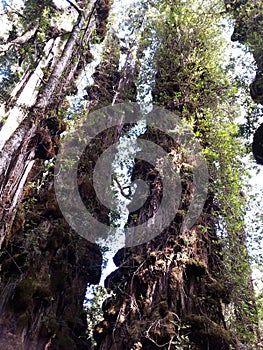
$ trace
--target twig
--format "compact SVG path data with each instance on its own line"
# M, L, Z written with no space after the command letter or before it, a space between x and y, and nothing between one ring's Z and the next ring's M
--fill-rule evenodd
M16 262L9 252L6 250L7 253L13 262L20 272L22 275L22 270L21 269Z
M77 4L72 2L73 1L67 0L66 1L74 8L75 8L76 11L80 14L84 13L83 12L83 8L82 10Z

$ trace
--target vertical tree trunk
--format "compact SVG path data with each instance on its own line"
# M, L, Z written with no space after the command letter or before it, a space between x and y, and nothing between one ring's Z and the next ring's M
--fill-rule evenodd
M1 206L0 210L1 256L1 290L0 349L86 349L89 344L85 336L86 326L86 318L83 306L87 283L99 283L102 258L98 247L79 237L67 224L60 211L56 200L53 183L53 169L52 160L58 151L60 134L65 130L66 124L62 119L67 107L65 98L87 63L85 57L90 56L88 49L92 31L96 30L99 38L104 39L105 31L99 34L100 28L105 28L110 4L106 1L92 1L84 8L71 8L71 18L75 22L67 40L63 41L61 36L47 38L42 55L35 64L36 69L26 69L22 78L10 95L10 100L2 110L1 139L0 194ZM18 44L23 46L35 33L35 27L26 32L23 36L6 45L2 45L2 50L7 50ZM98 13L104 9L103 19ZM50 159L49 168L45 165Z
M0 349L43 349L72 350L90 349L90 344L85 335L86 322L83 304L87 283L98 283L102 261L101 254L97 246L82 239L67 224L57 205L53 183L53 160L60 145L60 135L65 129L63 114L67 108L65 98L74 88L77 79L88 62L85 57L91 57L88 48L96 33L96 38L100 40L105 37L110 4L108 0L94 0L85 4L78 0L75 5L70 2L74 23L67 39L63 42L61 35L47 35L42 54L37 56L34 70L30 67L24 70L23 76L10 95L10 99L1 110L2 117L0 135L1 154L0 167L0 242L2 249L0 257L1 270L0 321ZM177 349L181 348L204 349L212 348L220 350L238 348L239 340L235 332L229 329L223 310L229 305L234 309L235 305L231 301L231 286L225 276L230 273L225 266L222 246L217 235L217 219L218 204L211 188L202 213L192 228L182 233L181 228L184 214L189 208L194 191L191 169L178 161L181 172L183 193L182 200L178 213L168 228L156 238L139 246L120 250L114 258L118 269L108 277L106 284L117 294L103 304L104 320L96 327L94 335L98 349ZM197 131L202 133L204 148L208 142L201 126L202 107L207 104L216 106L218 99L218 92L205 68L196 67L189 57L200 42L182 36L176 21L177 14L170 2L164 2L164 7L173 10L162 24L164 28L156 61L155 87L153 93L154 102L191 119ZM118 38L113 34L107 37L102 61L94 75L94 84L87 88L87 102L86 107L88 111L119 102L136 100L136 86L140 61L141 48L145 43L138 38L133 49L128 55L123 69L119 71L120 47ZM91 206L102 220L108 220L108 212L98 203L89 186L95 163L102 151L119 138L123 131L123 124L103 134L98 144L83 157L83 167L79 174L79 191L87 207ZM162 196L159 175L145 162L137 160L132 177L148 180L152 183L151 194L147 205L129 217L129 225L139 224L151 217ZM177 147L168 137L149 128L143 137L161 146L170 154ZM0 52L15 50L17 44L23 45L38 33L29 27L20 38L0 46ZM198 85L191 91L198 73L210 87ZM174 49L179 61L169 56ZM134 25L142 26L141 17ZM185 66L191 66L192 70L184 72ZM177 76L182 77L179 86ZM92 201L86 200L91 193ZM161 31L157 25L156 32Z
M221 250L219 241L216 234L215 218L213 216L213 197L209 197L206 202L203 212L193 228L181 234L180 229L184 218L179 214L175 218L168 229L155 239L141 246L123 249L115 257L114 261L119 268L106 279L106 286L116 292L116 297L106 301L103 308L105 320L100 323L95 329L95 339L98 343L98 349L160 349L176 349L181 346L196 349L204 349L211 348L221 350L236 346L235 340L227 329L221 305L230 303L230 288L224 277L224 267L222 259L219 254ZM160 202L161 194L158 188L158 176L154 182L152 169L147 168L145 162L138 162L135 167L134 178L141 178L156 183L156 188L152 189L151 202L148 207L136 212L136 224L140 224L152 216L149 208ZM193 184L189 180L185 182L183 192L185 200L179 209L180 213L187 210L193 189ZM152 137L153 132L143 135L147 139L167 148L167 140L162 137ZM189 178L189 173L180 174ZM130 224L134 221L130 217Z
M180 163L180 156L176 162L181 171L182 199L178 213L168 228L157 237L144 244L135 247L122 249L114 256L114 261L118 268L105 280L105 286L114 291L115 296L106 300L103 305L104 319L95 327L94 336L99 350L144 349L194 349L205 350L210 349L225 350L246 348L253 349L252 341L243 336L228 323L226 309L231 308L235 311L240 323L248 322L248 338L253 336L253 320L248 317L249 313L253 314L255 310L249 300L250 289L249 274L245 267L247 259L246 251L242 232L234 232L238 237L232 253L238 249L245 264L241 268L244 278L241 284L245 295L245 314L236 304L242 293L230 271L218 231L220 209L213 185L214 172L210 166L211 187L201 215L191 229L181 230L185 214L188 210L195 192L191 169L186 165ZM189 22L180 28L179 14L184 13L180 5L169 7L167 16L162 24L159 44L156 55L156 67L155 86L153 90L153 102L177 113L181 118L190 119L199 135L202 134L202 144L204 148L216 146L207 141L213 126L208 121L204 132L202 125L203 112L207 104L216 116L216 107L220 102L220 94L224 92L224 87L217 85L213 73L198 61L191 62L191 54L195 49L206 50L203 40L203 23L197 15L194 29ZM162 199L162 190L157 172L146 162L137 159L133 174L133 180L139 178L151 184L150 198L146 205L129 216L129 225L139 225L145 222L154 214ZM168 153L172 153L178 146L167 137L148 126L147 132L141 137L161 146ZM237 266L232 269L236 273L240 264L237 259ZM185 35L184 31L187 26L191 34ZM194 80L200 70L200 77ZM241 293L237 298L236 293Z

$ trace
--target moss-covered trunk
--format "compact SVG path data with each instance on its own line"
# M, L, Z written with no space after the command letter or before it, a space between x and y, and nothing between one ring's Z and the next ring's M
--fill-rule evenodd
M65 96L72 94L72 89L85 66L89 63L90 56L89 47L90 40L103 40L110 4L106 1L93 1L85 5L81 2L78 6L70 6L67 10L73 24L69 32L54 27L53 16L60 15L64 10L55 9L55 13L51 13L43 2L39 16L45 29L40 28L45 36L44 45L35 56L38 60L32 64L25 63L24 74L11 93L2 110L1 137L1 183L0 190L1 206L0 210L1 254L0 258L1 264L0 349L37 349L86 349L89 343L85 335L86 327L86 318L83 306L87 284L99 282L102 257L98 247L81 238L69 227L60 211L56 200L53 182L53 160L60 146L60 134L67 128L63 118L69 105ZM34 28L24 34L18 43L29 51L42 45L43 38L35 36ZM7 50L12 49L12 45L2 46ZM28 10L37 11L33 5ZM49 15L48 19L43 16Z
M231 282L231 258L226 255L218 235L220 215L227 221L227 213L241 208L238 186L230 187L240 179L236 174L239 169L234 167L228 172L223 171L233 164L224 148L220 143L224 134L217 124L217 107L225 97L225 81L220 74L215 59L218 53L213 37L201 16L184 10L185 2L164 1L154 5L161 13L155 26L147 28L141 38L122 48L128 53L123 69L119 69L120 57L120 42L114 33L108 35L101 63L93 74L94 83L87 88L86 105L87 111L119 102L136 101L136 87L142 52L153 29L159 44L154 56L155 73L155 86L152 92L154 102L178 114L179 118L190 121L208 155L212 160L210 164L210 189L202 212L192 228L181 230L183 221L195 192L191 166L179 156L174 162L181 178L182 191L181 202L178 212L168 228L157 237L139 246L120 250L114 258L118 269L107 278L106 283L117 295L105 301L103 306L104 320L96 326L94 334L98 349L112 350L167 349L238 349L247 344L246 334L239 337L237 324L232 330L226 316L246 322L249 336L253 334L252 321L239 313L233 297L236 281ZM85 335L86 322L83 304L87 284L99 282L102 257L97 246L86 241L71 229L61 214L55 197L53 160L60 146L60 134L65 130L64 115L68 107L64 96L74 93L76 80L90 60L89 42L99 42L105 37L110 1L98 0L88 2L78 1L70 6L74 22L70 31L62 34L47 26L50 30L33 67L25 68L23 77L14 89L1 112L5 117L1 121L1 150L0 175L1 182L0 235L1 241L0 349L48 350L89 349L91 345ZM84 153L78 180L79 191L84 203L103 222L109 222L108 211L96 200L92 186L92 175L97 158L126 130L120 125L96 136L93 148ZM150 195L145 206L129 216L129 225L137 225L152 217L162 198L162 185L158 173L146 162L137 159L132 178L140 178L150 183ZM175 154L179 147L170 138L148 126L143 138L161 146L169 154ZM243 250L244 239L240 239L238 226L233 224L229 230L240 244L234 253L241 252L240 259L248 259ZM247 271L237 258L237 271L245 276L241 284L247 290ZM245 294L246 312L252 314L251 298ZM23 37L22 46L35 33L28 29ZM30 102L25 99L26 91L32 83L34 79ZM230 206L220 196L219 191L229 193ZM133 25L136 31L142 24L139 18ZM207 22L213 13L212 6L206 14ZM213 184L226 181L219 190ZM12 49L12 44L0 47L4 50ZM213 138L214 128L220 132ZM221 179L215 172L220 168ZM228 120L224 114L220 120ZM135 44L139 50L132 50Z
M224 305L229 304L231 297L231 288L225 275L220 244L216 232L215 219L213 215L214 204L212 195L207 199L202 214L191 229L184 232L181 231L184 214L188 210L194 190L194 186L191 180L191 173L188 169L181 172L183 191L183 201L174 220L170 225L161 235L145 244L137 247L123 249L116 254L114 261L119 268L107 278L105 285L116 293L116 297L106 300L103 307L105 320L96 326L94 336L98 344L98 349L160 349L176 349L181 347L197 349L229 349L236 346L236 341L227 328L222 309ZM133 177L145 180L152 184L150 201L146 207L132 214L129 221L130 225L138 225L149 219L160 202L161 194L160 180L157 173L143 161L138 161L135 166ZM158 135L150 130L142 137L171 151L174 145L168 142L165 135Z
M246 348L253 349L254 318L253 293L250 283L250 272L247 268L248 259L245 246L243 232L236 223L234 208L237 204L241 213L242 205L239 194L234 194L230 173L223 173L227 169L232 169L234 175L233 160L220 156L224 147L228 147L222 137L228 115L220 120L219 111L227 93L227 84L225 78L216 65L211 64L211 57L218 59L216 32L209 20L215 20L218 13L211 7L205 10L202 6L193 10L182 2L173 2L174 8L169 1L162 23L160 12L155 34L159 40L155 54L155 85L152 92L153 102L174 112L181 119L190 122L194 130L199 136L204 149L218 154L216 165L208 156L209 170L209 192L201 214L193 226L187 230L182 230L182 224L195 193L192 169L186 160L181 159L177 144L166 135L149 126L145 134L140 137L159 145L169 154L178 154L174 161L179 170L182 188L181 203L177 214L167 229L157 237L142 245L120 250L114 257L114 261L118 268L107 277L104 285L113 290L116 295L105 301L102 307L104 318L95 328L94 335L98 350L115 350L130 349L134 350L171 349L225 350ZM130 215L129 226L139 225L151 218L158 208L162 199L162 182L155 169L146 162L137 159L133 173L133 180L139 178L150 184L150 195L143 207ZM220 231L220 220L227 220L227 233L230 244L230 253L225 248L225 243ZM225 197L228 193L233 196L230 203ZM248 324L246 330L241 331L244 323ZM238 277L241 272L242 278Z

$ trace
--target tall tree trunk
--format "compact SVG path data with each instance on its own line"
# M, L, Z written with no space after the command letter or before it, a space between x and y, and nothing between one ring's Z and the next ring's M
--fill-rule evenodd
M157 237L144 244L135 247L122 249L114 256L114 261L118 268L106 278L105 286L114 291L115 295L105 301L102 307L104 318L95 328L94 335L99 350L144 349L179 349L183 348L204 350L209 349L240 349L244 347L250 349L254 346L249 338L254 333L253 320L249 315L255 313L250 282L250 271L246 267L247 255L242 231L233 233L238 237L233 244L232 255L239 250L243 267L237 258L236 263L227 263L228 258L218 234L219 213L224 210L214 190L215 171L210 166L210 190L202 212L193 227L182 231L183 221L195 192L191 168L186 164L182 165L179 157L175 162L180 169L182 188L182 200L177 214L169 227ZM220 86L205 63L191 61L191 53L198 47L202 50L210 50L208 43L204 44L202 35L205 25L197 15L194 30L188 22L190 36L184 33L185 27L181 27L177 15L183 12L180 3L177 8L175 3L169 10L162 27L156 55L156 67L155 86L153 90L153 102L176 113L180 118L191 120L197 133L202 134L202 147L214 149L207 136L213 131L215 120L210 125L208 112L206 128L202 129L205 105L210 107L216 117L216 106L221 103L220 97L224 92L224 86ZM146 162L137 159L133 173L133 179L142 179L151 185L150 198L144 206L130 215L129 226L139 225L147 221L154 214L162 199L162 188L158 173ZM157 144L171 154L178 146L165 135L158 132L149 126L142 138ZM237 325L246 322L248 326L248 338L228 323L227 309L235 310ZM237 274L238 269L243 272L244 279L239 287L231 270ZM240 305L238 299L242 299L242 288L245 296ZM209 11L202 16L209 17ZM242 314L242 308L249 309ZM229 236L233 235L229 229Z
M2 117L0 135L1 154L0 167L0 198L1 288L0 349L56 349L60 350L89 349L91 346L85 335L86 320L83 308L86 286L99 281L102 257L97 245L89 243L75 233L65 221L56 201L53 180L54 175L53 162L60 145L60 135L66 128L63 118L67 105L65 95L72 93L77 79L90 58L89 45L93 40L99 41L105 37L110 4L108 0L93 0L87 4L68 1L74 23L65 42L60 31L47 34L34 66L24 69L24 74L1 111ZM103 304L104 320L96 326L94 335L98 349L174 349L185 347L196 349L238 349L239 337L228 325L223 311L228 307L238 313L232 297L228 266L223 259L223 249L218 236L218 199L211 188L202 213L192 228L182 232L181 227L194 193L194 187L190 166L178 160L183 189L181 206L170 226L159 236L142 245L120 250L114 258L118 269L107 278L106 285L117 294ZM203 147L213 146L206 138L202 123L202 109L207 103L211 108L219 102L217 86L210 71L190 60L190 53L203 44L189 34L199 32L198 26L184 37L177 22L175 3L163 1L163 8L167 7L168 15L155 29L160 34L155 61L156 65L155 86L153 93L154 102L189 119L202 137ZM85 106L88 112L115 103L136 100L140 61L147 36L152 29L149 25L142 38L133 41L123 69L119 70L120 42L114 33L107 37L102 60L93 77L94 83L87 88L87 102ZM109 213L97 200L91 187L94 164L104 149L116 141L126 129L120 125L106 131L95 140L95 147L85 152L78 180L79 191L87 208L91 207L99 220L107 222ZM159 176L146 162L137 161L133 173L133 178L140 178L153 183L148 204L131 215L128 224L135 225L145 222L159 205L162 195ZM167 136L157 132L149 126L142 138L152 141L171 153L178 147ZM16 50L16 44L26 45L36 34L30 26L21 37L0 46L0 50ZM251 321L239 314L240 323L246 320L253 334ZM197 76L210 86L198 85L195 80ZM144 26L141 18L137 19L134 28ZM175 51L179 61L169 56ZM240 239L240 252L245 240ZM211 165L211 184L214 175Z
M110 4L106 1L93 1L81 9L71 7L71 18L75 22L66 42L59 31L56 38L52 36L56 30L51 31L51 37L47 37L42 54L34 64L35 68L25 69L23 77L10 95L10 99L2 109L1 141L0 192L1 206L0 210L1 254L1 296L0 349L86 349L89 343L86 338L86 318L83 306L87 283L99 283L102 260L99 248L80 237L69 227L60 211L56 200L53 182L53 170L52 160L58 151L60 134L65 130L66 125L62 118L68 105L66 98L87 63L85 57L91 57L88 50L91 33L97 30L98 37L104 39L105 31L99 34L100 28L105 28ZM35 33L36 27L26 32L23 36L14 40L8 44L2 45L2 49L10 49L18 43L22 46L29 41ZM98 13L103 9L103 17ZM50 169L46 164L50 160Z

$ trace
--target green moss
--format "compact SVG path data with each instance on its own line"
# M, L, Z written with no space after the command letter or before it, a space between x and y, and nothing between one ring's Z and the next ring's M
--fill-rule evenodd
M91 63L94 59L94 57L90 51L88 50L86 53L85 57L86 61L86 63Z
M193 338L197 337L199 339L203 336L209 337L207 338L221 339L227 343L229 344L233 344L233 336L231 333L224 329L218 324L214 322L206 316L196 315L197 314L193 314L186 317L186 321L191 325Z
M195 275L196 276L200 276L205 274L207 270L207 266L203 261L199 260L197 260L190 258L186 262L185 261L188 272L189 273L191 273Z
M207 283L206 286L207 293L212 296L216 296L218 300L218 297L223 299L224 303L228 304L230 301L230 294L228 290L227 290L224 282L222 281L217 281L215 280L210 283Z

